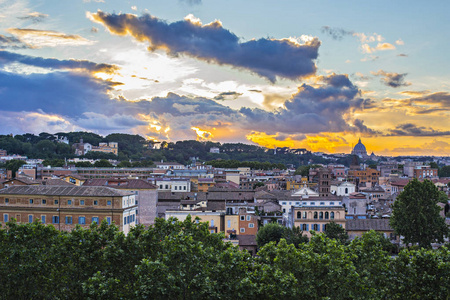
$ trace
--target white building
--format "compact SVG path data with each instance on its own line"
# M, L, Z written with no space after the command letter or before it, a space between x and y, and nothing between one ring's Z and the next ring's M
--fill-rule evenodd
M337 185L331 185L330 188L331 193L338 196L348 196L356 191L356 187L355 184L348 182L342 182L341 184Z

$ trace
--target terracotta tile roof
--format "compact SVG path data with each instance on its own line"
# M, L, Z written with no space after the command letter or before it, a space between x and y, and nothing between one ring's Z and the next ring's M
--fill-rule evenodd
M45 185L36 186L30 185L32 186L15 186L9 187L5 189L0 190L0 194L15 195L36 195L59 196L75 196L96 197L100 197L104 196L108 197L119 197L123 196L132 195L132 193L127 192L107 187L99 187L95 186L91 187L77 186L43 186Z
M46 179L48 180L43 180L41 183L41 185L54 186L74 186L74 185L61 179Z

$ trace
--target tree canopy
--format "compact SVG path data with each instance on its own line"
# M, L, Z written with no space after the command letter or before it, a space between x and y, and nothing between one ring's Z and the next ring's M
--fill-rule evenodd
M184 221L156 219L155 224L146 229L141 226L133 227L126 237L115 225L109 225L105 222L86 229L79 227L70 232L60 232L51 225L46 226L38 221L22 224L10 222L0 230L0 273L1 299L266 299L447 299L450 292L450 250L445 246L437 250L402 250L396 259L392 259L388 252L384 251L380 235L372 231L346 245L320 234L313 234L309 243L290 244L282 237L278 243L270 242L263 246L255 257L223 241L223 235L208 232L208 223L197 223L189 217Z
M437 188L431 181L427 180L420 182L416 178L407 184L402 192L398 196L393 205L393 212L390 220L390 224L394 229L397 234L403 236L403 241L407 244L417 244L421 247L425 247L429 248L433 242L443 242L449 231L448 227L445 223L445 219L440 216L441 209L437 204L440 198L440 194Z

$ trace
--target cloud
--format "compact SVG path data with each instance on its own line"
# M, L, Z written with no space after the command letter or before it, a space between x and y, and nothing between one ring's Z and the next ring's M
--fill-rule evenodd
M408 55L403 53L399 54L396 56L403 57L408 57Z
M74 70L86 70L93 73L100 72L112 74L120 69L117 66L108 64L98 64L90 61L84 60L61 60L30 56L6 51L0 51L0 65L6 65L14 63L19 63L31 66L44 68L51 69Z
M139 41L148 41L150 45L149 50L154 51L159 49L167 51L170 55L187 55L207 62L226 65L251 71L274 82L277 77L295 80L299 78L315 74L316 70L315 59L317 59L320 42L317 38L313 38L301 44L296 39L272 39L264 38L243 42L233 33L223 28L221 22L217 21L204 25L198 20L191 16L182 21L169 23L147 14L140 17L130 14L109 14L100 11L86 14L92 20L102 24L111 32L118 35L130 35Z
M450 144L443 141L439 141L435 139L435 140L415 147L413 146L398 147L389 151L392 153L396 153L399 155L405 154L412 155L424 155L424 153L427 155L440 155L447 156L450 151Z
M382 102L384 109L397 109L404 110L411 115L421 114L420 115L436 113L443 113L447 115L447 118L450 110L450 93L446 92L437 92L429 94L425 90L423 96L418 96L420 92L414 97L406 99L384 99ZM405 94L409 92L407 91Z
M362 44L361 46L364 53L373 53L377 51L392 50L396 49L397 48L393 45L389 43L378 43L376 47L372 47L368 44Z
M303 83L299 88L297 93L284 103L284 107L271 112L256 108L241 108L240 113L244 115L246 122L244 126L247 128L256 128L268 134L274 134L278 132L291 134L296 133L311 133L328 132L351 131L358 131L359 128L349 125L345 117L354 111L362 108L363 100L358 97L359 91L357 87L352 84L346 75L340 75L332 74L332 75L320 77L324 84L318 87L314 87Z
M28 13L26 16L18 17L16 18L23 20L29 20L33 22L34 23L38 23L44 21L48 16L49 15L37 12L30 12L32 13Z
M19 39L13 36L9 36L1 35L0 33L0 49L8 49L6 48L15 49L26 49L31 47L29 46L24 43Z
M356 33L352 31L348 31L341 28L334 28L327 26L323 26L321 29L322 33L324 33L332 37L333 39L338 40L342 40L344 36L352 36Z
M400 94L412 97L423 96L431 93L431 91L429 90L424 90L422 91L404 91L400 92Z
M370 128L365 125L363 120L357 119L355 119L353 125L358 129L357 131L361 133L366 133L372 135L376 135L380 133L380 132L377 131Z
M398 45L404 45L404 41L402 39L398 39L398 40L394 42Z
M396 88L403 86L408 86L412 84L408 82L405 82L405 78L407 74L408 73L401 73L403 74L397 73L389 73L382 70L377 71L379 72L371 72L373 75L378 76L385 76L381 78L381 81L386 85L391 87Z
M234 92L235 91L232 91L228 92L223 92L218 95L219 96L214 97L215 100L236 100L240 95L241 97L242 93Z
M391 129L387 135L388 136L443 136L450 135L450 131L445 131L435 130L430 127L418 126L414 124L410 123L407 123L403 124L397 125L395 129Z
M45 30L31 29L9 28L7 31L12 34L19 37L22 41L34 48L48 47L67 46L76 46L91 45L95 43L95 42L86 39L78 35L70 35L63 33L55 31Z

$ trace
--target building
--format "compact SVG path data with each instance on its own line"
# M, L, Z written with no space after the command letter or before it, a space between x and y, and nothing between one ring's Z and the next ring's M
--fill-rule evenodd
M414 168L413 173L413 177L418 179L421 180L425 179L438 178L438 169L434 168L432 168L428 165L424 165L422 166L418 166Z
M349 196L350 194L355 192L356 188L355 184L348 182L341 182L343 183L336 184L332 184L330 188L331 189L331 193L338 196Z
M189 178L177 178L166 177L162 178L155 178L149 179L149 181L157 186L159 191L183 192L190 192L191 190L191 182Z
M93 222L99 223L105 220L109 223L115 223L119 228L119 230L127 234L132 226L136 225L136 209L137 207L134 194L106 187L60 186L13 186L0 191L0 221L3 225L14 217L19 222L32 222L37 219L46 224L53 224L56 229L68 231L74 229L77 224L87 228Z
M153 224L156 217L156 206L158 198L157 186L152 184L145 180L139 179L89 179L83 183L83 186L104 186L120 190L135 195L137 207L136 214L136 224L141 224L145 226L148 226Z
M84 139L80 139L79 143L74 143L72 146L75 152L75 155L79 156L84 155L90 151L92 150L92 145L88 143L84 143L83 140Z
M111 153L115 155L118 155L118 143L116 142L112 142L106 143L102 142L104 143L99 143L99 146L92 146L91 150L90 151L94 152Z
M360 138L358 142L356 145L355 145L351 153L353 155L355 155L361 158L366 158L368 157L366 148L364 144L363 145Z
M369 169L363 170L349 170L348 173L348 181L350 181L356 185L357 189L358 190L360 186L371 187L375 186L378 182L380 174L380 171L368 168Z
M215 153L216 154L220 153L220 149L216 147L211 147L209 152L211 153Z
M361 237L365 233L371 230L373 230L379 233L382 233L384 237L389 238L393 242L399 240L395 234L393 228L389 224L389 219L364 219L366 220L358 219L352 219L346 221L346 229L350 239L354 239L356 237Z
M155 163L156 167L156 168L166 170L181 170L186 168L185 166L176 162L161 162L159 163Z
M328 223L334 222L340 225L344 228L346 227L345 208L339 205L333 205L335 206L327 205L319 206L307 206L293 207L291 219L294 221L294 226L299 227L309 238L311 235L310 231L320 232L324 232Z

